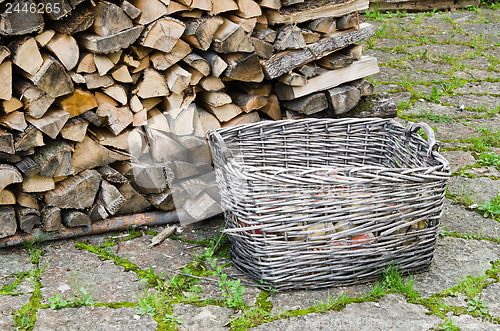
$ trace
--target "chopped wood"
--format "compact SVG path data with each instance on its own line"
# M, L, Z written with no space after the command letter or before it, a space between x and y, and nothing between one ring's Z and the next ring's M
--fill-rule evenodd
M108 73L108 71L112 69L115 65L106 55L95 54L94 57L94 62L97 70L100 76L102 76Z
M324 2L318 1L318 5L305 9L301 8L277 11L275 10L266 10L265 12L270 25L283 24L296 24L301 23L321 17L339 17L353 12L366 10L369 6L369 0L350 0L342 2L333 2L325 5Z
M167 6L167 14L170 15L179 12L185 11L189 11L190 9L189 7L185 5L178 2L172 0L171 2L170 0Z
M264 74L260 63L257 54L253 53L233 53L231 54L226 54L222 56L226 63L228 63L228 66L224 73L225 76L235 80L243 81L248 82L261 82L264 78Z
M337 18L336 23L336 28L339 30L346 30L351 28L355 28L359 26L359 24L363 22L362 18L357 12L355 13L350 13L343 16L339 18Z
M131 184L136 191L143 194L160 193L165 192L173 179L173 172L163 165L154 163L154 164L123 162L121 163L113 165L116 169L128 178Z
M92 222L98 221L101 220L106 219L110 216L109 215L102 204L98 201L97 200L91 208L87 211L87 215L89 216Z
M41 118L47 111L54 101L55 99L39 88L35 86L30 82L24 79L17 79L13 87L15 92L21 96L21 100L24 106L24 111L30 116L34 118Z
M360 95L362 96L366 96L374 94L374 85L371 83L363 79L360 79L350 82L350 86L351 85L355 87L359 90L360 90Z
M69 175L73 174L73 170L71 160L71 154L73 149L70 145L63 141L55 140L51 140L45 145L39 148L32 157L32 160L39 165L40 169L39 175L43 177L56 177Z
M41 223L42 227L45 232L59 231L62 227L61 208L47 206L42 209L41 214Z
M17 224L15 210L13 207L5 206L0 206L0 238L4 238L15 235L17 228Z
M259 0L257 1L262 8L267 8L271 9L278 10L280 9L282 4L281 1L282 0Z
M181 159L185 158L186 151L184 147L180 145L178 141L171 135L155 129L146 128L146 130L150 145L151 153L152 156L155 161L161 163L165 162L169 162L176 159Z
M147 111L144 107L144 109L136 113L134 113L133 118L132 126L134 126L134 127L147 125Z
M248 94L266 96L266 97L270 95L271 94L272 84L268 82L253 83L251 82L243 82L238 84L238 87L246 93Z
M363 47L362 45L352 44L354 45L350 45L338 51L340 53L351 57L355 60L359 60L361 58L362 54Z
M16 195L16 200L18 205L22 207L34 209L36 210L40 210L39 203L38 205L37 197L35 194L22 192L17 190Z
M114 83L113 79L111 77L107 76L101 76L97 73L92 73L94 74L88 74L84 75L84 76L86 83L87 88L90 89L105 88L113 85Z
M11 165L5 164L0 164L0 191L2 191L7 186L14 183L20 183L24 180L21 174L16 167Z
M305 86L295 87L280 84L276 85L276 94L280 100L291 100L317 91L324 90L340 85L340 84L355 80L379 72L376 58L365 56L347 67L335 70L328 71L315 77L309 79L307 84Z
M321 39L321 34L317 32L312 31L308 29L304 29L304 27L301 31L305 42L307 44L315 43Z
M173 93L164 100L164 108L168 111L172 118L176 118L174 117L173 112L178 113L189 106L194 100L196 96L192 88L193 87L189 87L181 94L177 94Z
M74 92L74 86L70 77L63 66L54 59L49 56L44 56L44 61L42 65L35 75L29 75L27 76L34 84L54 98L70 94Z
M15 207L18 225L21 230L27 233L32 233L35 226L41 224L40 212L34 209L17 206Z
M146 56L146 57L142 59L137 67L132 69L131 73L134 74L135 74L139 73L145 69L150 67L150 61L149 56ZM135 82L134 78L131 77L132 81L130 81L135 83Z
M94 55L93 53L81 52L80 54L80 58L78 62L78 66L76 68L76 72L79 73L93 73L97 70L95 64L94 59Z
M175 63L174 65L169 68L165 73L167 83L168 87L173 93L180 94L188 87L191 79L191 74Z
M301 66L326 55L349 45L368 38L375 34L374 27L370 24L364 23L360 25L359 30L349 30L335 33L329 37L321 40L313 44L308 45L307 49L301 50L284 51L276 54L262 64L267 77L271 79L277 78L293 69Z
M22 35L29 34L33 32L38 32L43 28L44 24L43 18L41 13L37 11L29 11L25 12L21 11L14 11L14 10L8 13L3 13L0 17L0 35L9 35L7 36ZM29 8L33 7L37 8L37 5L34 0L27 0L22 3Z
M289 49L300 49L305 48L306 44L300 28L295 25L289 24L280 28L277 32L277 36L274 42L274 47L277 51Z
M210 12L210 15L216 15L220 13L236 10L238 10L238 6L236 2L233 0L211 0L212 4L212 8Z
M7 114L12 112L23 107L23 103L18 99L14 97L10 98L12 99L2 101L0 104L0 110Z
M321 17L308 22L305 25L305 27L313 31L329 35L336 31L336 18L334 17Z
M244 124L255 123L260 121L260 117L258 113L259 112L254 111L253 112L247 113L242 114L225 123L222 123L222 127L227 127L239 125Z
M77 41L81 47L95 53L101 54L105 54L112 53L117 51L128 47L137 40L143 30L143 26L136 26L122 31L112 35L102 37L94 34L84 33L77 36Z
M140 194L134 189L130 183L126 182L118 187L119 192L125 197L126 201L119 209L116 214L126 214L142 212L150 207L150 203Z
M9 129L15 130L18 131L23 131L27 128L27 124L25 118L24 113L23 113L19 111L15 111L8 114L2 115L0 115L0 125L1 125Z
M176 19L168 17L166 17L154 22L145 28L139 40L140 44L143 46L153 48L167 53L171 51L183 33L186 27L184 23ZM164 32L168 30L168 34Z
M273 93L272 95L268 96L267 100L267 104L263 107L259 109L259 112L263 113L269 116L271 119L276 120L280 120L283 118L282 117L279 100L278 99Z
M49 177L42 177L38 175L32 175L34 176L24 178L20 186L21 191L29 193L36 193L49 191L53 190L55 186L54 179Z
M260 39L253 37L249 37L250 41L251 41L254 48L255 53L261 58L265 59L269 59L273 54L274 52L274 48L273 44L267 42Z
M202 78L199 83L200 86L206 91L217 91L221 90L225 88L225 86L221 79L218 77L212 76L209 76Z
M243 28L237 24L234 23L228 19L224 18L224 22L218 29L214 35L212 47L216 52L221 53L248 52L252 52L254 48Z
M303 66L298 68L297 71L298 72L308 78L314 77L326 71L327 70L323 68L318 66L313 63L309 64L307 64Z
M328 100L324 92L314 93L303 97L288 101L284 101L281 103L284 108L295 111L299 113L307 115L311 115L327 109L329 108Z
M281 76L276 80L284 84L290 86L303 86L307 84L307 78L301 74L294 72L292 72Z
M89 124L89 122L80 117L75 117L68 120L60 132L61 136L65 139L76 142L80 142L84 139L87 132L87 128Z
M134 81L133 80L128 69L126 65L119 65L113 70L111 74L114 80L118 82L125 83L131 83ZM149 63L149 58L147 60Z
M231 98L234 104L240 107L244 112L248 113L254 110L259 109L263 107L268 103L266 97L262 96L248 94L236 92L231 92Z
M67 208L82 209L90 207L93 203L99 189L101 178L100 174L94 170L84 170L84 171L58 183L54 189L44 194L44 199L47 205L62 208Z
M202 193L200 196L194 199L189 199L184 203L183 208L187 213L197 221L202 220L214 215L218 214L222 212L218 203L214 200L206 193Z
M12 65L11 61L5 61L1 63L0 64L0 81L4 82L0 85L0 100L9 100L12 96Z
M349 65L353 63L354 59L352 57L342 54L335 52L320 59L316 61L315 62L322 67L328 69L333 70L338 69L349 66Z
M39 147L44 145L44 141L42 132L40 131L32 125L28 125L24 131L14 134L14 147L16 151L27 151L35 147Z
M76 41L72 36L65 34L58 33L54 36L53 36L47 44L46 47L52 52L68 71L72 70L76 66L78 62L79 56L79 47Z
M174 200L171 192L168 188L166 192L165 192L154 194L148 194L146 197L147 201L153 206L158 209L164 211L172 211L176 209L175 201Z
M0 129L0 152L1 152L9 154L13 154L15 153L14 144L14 137L12 133L4 131L5 130Z
M49 19L54 20L58 20L69 14L72 10L73 9L71 4L69 0L41 0L43 1L41 2L45 4L45 14ZM59 4L58 8L57 10L55 4ZM52 9L54 10L49 10L50 7L54 8Z
M126 199L120 192L117 188L103 179L101 182L100 190L97 196L97 201L99 201L106 210L109 215L115 215L123 204L126 202Z
M99 36L108 36L113 35L119 32L133 27L133 23L129 17L121 8L116 5L106 1L98 1L96 5L93 10L94 11L95 19L94 23L91 30Z
M211 66L209 62L206 59L195 53L191 53L187 55L187 56L183 58L183 62L184 62L190 66L197 70L203 74L203 76L207 76L210 74L211 70Z
M251 34L252 32L255 28L257 21L257 17L245 18L236 15L230 14L226 14L225 17L235 23L241 26L246 33Z
M340 115L339 117L352 117L354 116L358 118L371 118L375 117L384 118L393 118L397 117L397 107L394 101L388 94L384 93L381 93L373 95L365 96L361 98L359 103L351 110L346 113Z
M115 169L107 165L95 169L101 174L102 178L111 183L116 184L123 184L128 183L128 180L121 174Z
M227 63L218 55L216 53L209 51L205 51L207 52L201 52L200 55L206 60L207 60L211 68L211 72L213 76L218 77L222 74L227 67Z
M171 132L178 136L189 135L193 134L194 130L194 125L195 107L189 107L181 112L173 121L172 119L171 128Z
M107 165L117 161L128 159L128 157L110 150L100 144L97 143L86 135L83 141L75 145L75 149L72 158L72 163L75 174L87 169L92 169L101 166Z
M73 82L73 83L78 84L85 84L86 82L85 78L83 75L73 72L75 71L71 71L67 73L71 78Z
M5 59L11 55L11 53L8 47L2 45L1 47L0 45L0 63L2 63Z
M274 40L275 42L277 36L277 32L275 30L269 29L265 29L263 30L254 30L252 34L253 37L257 38L270 43L274 43Z
M242 113L243 111L241 108L236 105L231 103L232 104L228 104L221 106L217 107L211 106L207 104L204 105L204 108L208 110L217 117L217 119L221 122L225 122L230 120Z
M55 34L56 32L53 30L44 30L44 31L36 36L35 35L35 39L39 47L45 47L46 45Z
M85 91L81 89L77 88L74 93L70 96L57 102L58 106L63 110L69 113L69 118L72 118L81 114L89 110L96 108L98 105L92 93Z
M74 10L66 16L56 21L52 21L48 22L50 27L57 32L66 34L71 35L84 31L88 29L93 25L95 18L95 14L93 10L92 6L88 5L78 6L78 10Z
M143 77L141 81L137 87L137 94L139 97L144 99L149 98L169 95L170 91L168 87L167 82L162 74L151 68L149 68L144 71Z
M198 84L203 77L205 77L202 73L192 67L185 65L183 66L182 66L191 76L190 82L189 85L194 86L198 85Z
M303 3L306 0L281 0L282 5L285 6L291 6L291 5Z
M148 113L148 121L147 125L148 127L153 129L158 130L165 132L171 132L169 123L167 119L163 113L156 108L152 108Z
M360 91L355 87L348 85L344 85L327 90L326 94L330 103L331 104L336 115L342 114L347 112L353 108L359 102L360 98Z
M224 22L222 18L215 16L209 17L205 16L198 19L188 20L186 23L186 27L182 39L184 40L194 47L203 50L208 50L214 37L214 35L219 28L220 25Z
M55 139L62 128L66 122L69 118L70 114L67 112L60 109L55 108L50 110L41 118L37 119L27 116L26 119L30 124L34 125L37 129L41 131L50 137L50 138Z
M132 19L134 19L138 17L142 14L142 11L129 2L125 0L123 0L120 6L121 9Z
M131 0L130 3L140 10L141 14L138 19L135 20L135 22L141 25L145 25L150 23L167 14L167 8L165 4L158 0Z
M16 197L13 192L7 189L3 189L5 190L0 191L0 206L8 205L12 205L16 204ZM1 224L0 226L0 232L1 230Z
M198 94L198 100L216 107L231 103L232 101L231 97L226 93L221 91L217 91L213 92L202 92Z
M237 14L242 17L247 18L256 17L262 15L262 13L261 8L258 3L252 0L237 0L238 8Z
M67 227L72 227L87 226L91 225L92 221L90 217L90 216L83 212L76 210L69 209L61 210L61 214L62 224Z
M151 239L151 243L148 246L148 248L152 248L154 246L159 244L176 232L177 226L166 226L168 227L162 230L162 231Z
M174 47L169 53L159 52L155 52L151 55L150 60L154 68L158 70L165 70L181 60L187 55L191 52L191 48L188 43L187 43L182 40L178 40Z
M25 156L24 158L15 164L16 166L21 172L24 176L25 177L32 177L38 174L40 170L40 169L39 165L32 160L30 156Z
M12 62L17 66L26 72L31 75L35 75L42 65L43 64L43 60L37 45L35 38L29 37L18 40L10 45L10 50Z
M116 107L112 105L107 103L102 103L98 108L96 113L100 118L105 118L112 133L117 135L125 129L128 125L132 123L133 119L133 114L127 106L121 107Z
M255 29L263 30L268 28L269 26L267 19L267 18L264 14L257 17L256 16L256 20Z
M122 105L126 105L128 101L127 92L124 86L119 84L116 84L111 86L104 89L103 88L103 92L118 102Z

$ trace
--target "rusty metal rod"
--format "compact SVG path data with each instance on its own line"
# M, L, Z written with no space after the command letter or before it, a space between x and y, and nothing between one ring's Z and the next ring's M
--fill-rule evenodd
M19 232L15 235L10 237L0 239L0 248L16 246L21 245L34 239L41 239L47 241L72 238L82 236L98 234L113 231L120 231L125 230L134 226L159 226L178 222L180 217L185 217L184 211L173 211L167 212L158 211L121 216L103 220L93 223L89 226L69 228L64 228L57 232L46 233L42 231L35 234L30 234Z

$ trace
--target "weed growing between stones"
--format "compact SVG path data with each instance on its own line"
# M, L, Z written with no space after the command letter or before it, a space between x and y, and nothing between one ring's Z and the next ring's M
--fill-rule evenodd
M438 325L436 329L438 330L445 331L458 331L460 330L457 326L453 325L452 320L448 318L443 319L445 320L444 323Z
M482 205L478 207L478 211L482 213L485 218L488 217L498 219L498 216L500 216L500 194L496 191L496 196L490 201L488 201L482 204Z

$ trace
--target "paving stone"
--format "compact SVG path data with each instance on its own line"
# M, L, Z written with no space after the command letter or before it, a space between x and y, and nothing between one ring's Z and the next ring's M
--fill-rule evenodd
M13 318L12 313L17 310L21 309L23 305L27 303L32 295L27 293L27 294L16 296L0 295L0 331L15 330L15 328L13 325Z
M426 101L416 101L410 108L402 111L400 115L415 117L432 115L441 116L445 116L449 118L457 118L477 116L478 114L477 112L469 111L460 111L460 109L456 107L451 106L447 106L435 103Z
M493 116L486 118L476 119L469 121L468 124L474 127L479 128L485 128L489 130L491 132L498 132L500 129L500 115L498 114L497 114Z
M396 84L378 84L374 86L375 88L375 93L379 93L392 91L402 89L402 87Z
M459 11L455 12L452 12L444 14L448 16L455 22L466 23L469 23L478 20L480 17L477 13L469 11Z
M397 105L402 102L410 102L411 98L411 93L407 92L393 92L395 93L390 93L390 97L392 98L396 105Z
M30 271L33 268L29 260L29 255L27 250L23 248L14 247L16 248L10 248L0 249L0 287L12 283L16 278L11 276L17 273Z
M437 58L442 54L446 54L449 56L453 55L456 58L462 58L467 52L471 51L471 47L460 45L446 45L430 44L425 45L408 47L407 50L413 54L418 54L419 50L421 54L427 52L428 56L433 56Z
M500 177L500 172L496 167L492 166L487 166L489 167L483 167L473 168L465 170L465 173L471 175L475 176L494 177Z
M438 31L438 33L428 35L429 38L435 39L436 42L441 43L464 43L469 42L472 40L469 36L457 33L453 31Z
M497 221L491 218L485 218L475 211L469 210L462 206L455 204L449 199L445 199L443 207L443 214L440 220L441 224L447 232L466 234L473 234L471 235L479 234L491 238L500 238L500 222Z
M483 56L480 56L470 59L461 60L460 63L465 65L471 67L482 70L488 70L490 66L490 63L487 57ZM481 92L477 92L475 93L479 93Z
M451 71L454 67L444 62L438 63L432 62L426 59L416 59L414 60L409 60L404 62L396 65L405 68L417 68L423 71L433 72L440 73L445 73Z
M464 32L476 35L485 35L500 36L500 23L481 23L477 24L468 24L461 27Z
M453 316L449 317L452 321L453 325L456 325L460 330L465 331L491 331L500 330L500 325L491 323L491 322L483 320L473 317L469 315L463 315L459 316Z
M144 284L140 283L138 278L134 272L126 272L123 267L115 265L112 261L107 260L101 261L98 256L85 250L78 250L72 241L60 241L62 242L52 243L47 251L41 260L41 265L45 265L45 269L41 276L42 290L42 303L48 303L48 298L53 297L58 293L70 299L76 294L80 287L84 287L89 291L94 302L115 302L120 301L137 302L137 296L143 292Z
M442 320L435 316L430 316L426 315L427 309L421 305L409 304L402 296L391 294L380 299L380 302L368 302L356 304L350 304L344 309L338 312L332 311L321 314L314 313L303 316L273 321L251 329L252 330L330 330L427 330L440 324Z
M379 64L382 63L393 63L398 61L407 57L407 55L405 54L398 53L394 53L377 49L365 49L364 51L363 49L363 54L368 56L372 56L376 57ZM377 48L381 47L377 43Z
M411 39L391 38L380 38L377 40L376 47L379 49L391 49L397 46L402 45L412 45L417 43L416 41Z
M360 285L345 287L333 287L315 290L299 290L278 292L271 295L271 300L273 304L272 315L276 314L280 311L285 310L290 310L305 309L318 304L328 302L329 299L335 299L343 293L344 293L350 297L361 297L366 295L370 292L371 288L368 284L362 284Z
M410 68L404 69L388 67L382 67L379 73L378 73L369 77L374 80L380 82L388 82L392 83L403 82L421 82L431 83L441 81L445 81L449 79L447 75L440 74L434 73L425 73Z
M489 71L472 68L463 68L462 70L467 73L470 74L473 79L482 80L492 79L496 79L500 78L500 73L496 72Z
M468 240L450 237L443 237L438 239L434 255L434 260L431 265L429 271L415 275L414 287L421 295L427 297L456 285L467 276L477 276L485 273L491 266L490 262L500 260L500 244L486 241Z
M454 105L454 106L459 107L463 105L468 108L472 108L476 109L481 107L485 107L487 111L488 110L496 110L500 105L500 98L498 97L487 95L477 95L470 94L466 95L444 96L439 99L443 102Z
M469 196L475 203L480 204L492 200L496 195L496 191L500 192L500 181L491 179L487 177L476 177L472 178L462 177L452 177L448 183L448 191L452 194L463 196Z
M465 167L476 163L476 159L472 155L471 151L441 151L440 154L445 157L448 161L450 165L450 169L451 173L453 173L458 170Z
M148 316L141 316L140 319L135 319L136 313L136 308L119 308L115 309L104 307L82 307L80 308L67 308L60 310L40 309L34 329L40 331L54 331L52 330L71 331L75 330L96 331L113 330L120 331L157 330L157 322Z
M425 119L421 121L427 123L430 127L434 128L435 134L437 140L454 140L458 141L463 139L467 137L479 136L480 134L476 129L466 126L461 123L439 123Z
M482 291L482 301L488 303L488 307L490 310L490 315L497 317L500 317L500 283L495 283L488 285L487 288Z
M480 82L470 82L461 87L454 90L457 93L466 94L470 93L483 94L496 94L500 95L500 82L499 82L478 81Z
M215 306L210 306L200 307L183 304L173 305L174 309L173 315L182 319L182 324L177 326L179 330L208 330L212 331L227 330L230 328L224 326L229 320L233 314L232 310L227 308Z

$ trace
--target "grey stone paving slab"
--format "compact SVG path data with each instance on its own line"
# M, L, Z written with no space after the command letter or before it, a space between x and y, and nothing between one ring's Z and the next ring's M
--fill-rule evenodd
M346 308L339 312L331 311L321 314L310 314L303 316L273 321L251 329L264 331L273 330L371 330L427 330L438 325L442 322L438 317L425 315L427 309L422 306L407 303L404 298L398 295L390 294L380 299L380 302L368 302L356 304L349 304Z
M401 45L410 45L418 43L416 41L411 39L391 38L379 38L376 43L376 47L380 49L391 49L394 47Z
M492 166L487 166L489 167L483 167L473 168L465 170L465 173L468 174L476 176L495 177L500 177L500 171L496 168Z
M466 126L461 123L438 123L427 119L423 119L420 121L427 123L430 127L434 128L435 134L437 140L453 140L458 141L468 137L479 136L480 134L476 129Z
M465 234L480 234L490 238L500 238L500 222L497 221L491 218L485 218L475 211L469 210L462 206L455 204L449 199L445 199L443 210L443 214L440 220L443 227L449 232Z
M465 65L471 67L482 70L488 70L491 64L488 58L484 56L479 56L474 58L470 59L461 60L460 63Z
M437 58L443 54L447 54L448 56L452 55L456 58L462 58L467 52L471 51L471 47L460 45L446 45L430 44L426 44L428 45L414 46L408 47L407 50L413 54L417 54L420 50L421 55L427 52L428 56L433 56Z
M461 87L454 90L457 93L461 93L465 94L474 93L481 94L485 93L486 94L496 94L500 95L500 82L478 81L480 82L470 82Z
M415 276L414 288L422 295L427 297L456 285L467 276L477 276L485 273L491 266L490 262L500 260L500 244L486 241L468 240L450 237L438 238L435 253L435 257L428 271Z
M462 26L462 30L467 33L468 33L476 35L484 34L482 35L500 36L500 23L480 23L476 24L470 24Z
M395 93L390 93L390 96L396 104L397 105L402 102L409 102L411 99L411 94L408 92L393 92Z
M468 178L464 177L452 177L448 183L448 189L450 193L462 196L469 196L475 203L480 204L492 200L496 195L496 191L500 192L500 181L495 180L485 177Z
M12 283L15 279L15 277L10 277L14 274L22 272L27 272L31 270L32 266L29 260L28 250L23 248L19 248L15 247L15 248L0 249L0 287Z
M4 295L0 296L0 331L15 330L15 328L13 325L13 318L12 313L15 311L20 309L25 304L29 301L31 294L25 294L20 296L10 296Z
M491 132L496 132L500 130L500 115L497 114L493 116L486 118L476 119L469 121L469 125L479 128L485 128L489 130Z
M375 87L375 92L378 93L385 92L402 89L403 88L399 85L395 84L376 84Z
M444 116L451 118L457 118L477 116L479 114L476 112L464 110L462 112L459 108L451 106L447 106L431 102L425 101L416 101L410 108L402 111L401 114L402 115L414 117L431 115Z
M42 289L42 303L48 303L48 298L53 297L58 293L71 299L80 287L88 288L94 302L117 302L122 301L137 302L137 297L143 290L144 284L140 283L138 278L134 272L126 272L124 268L116 265L111 261L107 260L101 261L98 256L85 250L78 250L72 241L62 241L60 242L52 243L47 251L41 260L41 265L47 265L41 277ZM116 253L115 247L113 252Z
M388 82L393 83L410 81L411 82L426 82L430 83L440 81L445 81L449 79L447 75L434 73L427 73L421 72L413 69L403 69L388 67L382 67L379 73L374 75L370 76L373 80L381 82Z
M488 287L482 291L482 301L488 303L488 307L490 310L490 315L497 317L500 317L500 283L495 283L488 285Z
M440 154L445 157L448 161L450 165L451 174L452 173L460 169L465 167L476 163L476 159L472 155L471 151L441 151Z
M442 73L445 73L453 69L453 66L443 62L438 63L429 61L430 60L422 59L413 59L415 60L410 60L406 61L403 63L398 64L398 66L409 68L418 68L423 71Z
M381 63L392 63L407 57L407 55L405 54L398 53L394 53L377 49L364 49L363 52L364 55L376 57L378 62ZM377 43L377 48L380 47Z
M500 78L500 73L496 72L489 71L472 68L464 68L463 71L469 74L470 74L473 79L483 80L492 79L496 79Z
M157 330L157 322L148 316L141 316L138 320L135 308L119 308L115 309L104 307L82 307L80 308L67 308L60 310L40 309L34 330L43 331L63 330L72 331L76 330L95 331L113 330L120 331L138 331Z
M468 36L457 33L453 31L437 31L439 32L435 34L431 34L427 37L435 39L436 42L441 43L459 43L470 42L472 39Z
M281 310L290 310L305 309L318 304L328 302L330 298L334 300L343 293L351 297L361 297L367 295L370 291L370 285L365 284L347 287L333 287L315 290L299 290L278 292L271 295L271 300L273 304L272 314L276 314Z
M463 105L468 108L473 108L478 109L476 108L484 107L488 110L496 110L500 105L500 98L498 97L487 95L477 95L470 94L466 95L445 96L441 97L441 101L455 106L459 107Z
M452 323L458 327L463 331L493 331L500 330L500 325L491 323L491 322L483 320L473 317L469 315L462 315L460 316L451 316Z
M229 328L224 326L229 320L234 313L231 309L215 306L210 306L200 307L183 304L173 305L174 309L173 315L182 319L182 324L177 326L179 330L205 330L209 331L228 330Z

